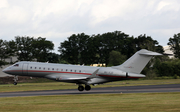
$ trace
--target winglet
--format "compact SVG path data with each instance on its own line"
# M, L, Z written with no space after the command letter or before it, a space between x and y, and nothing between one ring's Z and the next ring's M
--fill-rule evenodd
M96 71L92 73L93 74L88 77L87 78L87 79L96 78L96 75L99 70L98 68Z

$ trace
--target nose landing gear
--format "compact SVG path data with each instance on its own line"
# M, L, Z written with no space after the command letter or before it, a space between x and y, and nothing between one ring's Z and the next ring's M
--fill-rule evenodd
M17 85L18 76L15 75L13 81L14 79L14 83L12 84Z

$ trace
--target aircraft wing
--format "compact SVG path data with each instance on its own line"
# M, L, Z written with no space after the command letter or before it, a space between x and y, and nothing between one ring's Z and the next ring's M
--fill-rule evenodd
M62 80L66 81L77 80L89 80L93 78L96 78L96 75L99 70L98 68L95 72L94 72L89 76L90 75L84 76L79 76L76 74L61 74L63 73L59 74L53 74L47 75L44 77L51 79L60 80L64 81Z
M87 79L87 76L81 77L83 76L77 76L76 74L72 75L74 74L48 74L50 75L46 75L45 77L51 79L60 80L64 81L62 80L66 81L77 80L83 80Z

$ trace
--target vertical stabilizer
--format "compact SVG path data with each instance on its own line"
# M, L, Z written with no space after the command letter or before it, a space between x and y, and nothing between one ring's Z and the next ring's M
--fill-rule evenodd
M162 54L155 52L149 51L145 49L143 49L137 52L131 57L121 65L112 67L113 68L121 70L126 72L135 73L140 73L144 68L153 56L159 55L163 55Z

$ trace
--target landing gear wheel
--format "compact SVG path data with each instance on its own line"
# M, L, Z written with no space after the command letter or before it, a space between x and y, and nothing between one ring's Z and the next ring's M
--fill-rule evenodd
M84 89L84 87L83 86L79 86L78 89L79 91L83 91Z
M17 85L17 82L12 83L15 85Z
M91 86L90 85L86 85L85 88L86 92L87 91L91 90Z

